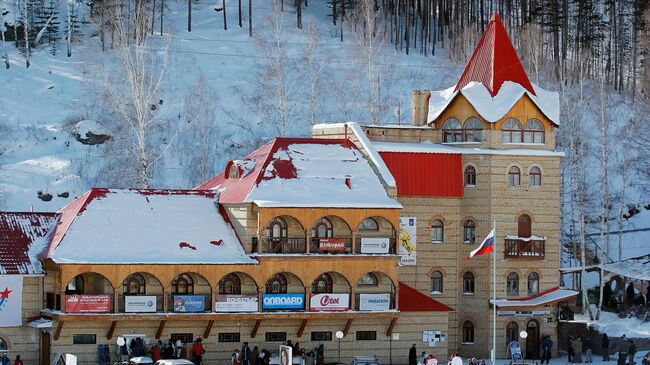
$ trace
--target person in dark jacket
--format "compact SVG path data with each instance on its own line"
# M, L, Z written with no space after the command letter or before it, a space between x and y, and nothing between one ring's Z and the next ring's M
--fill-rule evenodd
M642 360L642 365L650 365L650 352L648 352L644 357Z
M608 336L607 333L603 333L601 341L601 350L603 358L603 361L610 361L610 355L609 357L610 349L610 341Z
M174 357L174 350L171 338L167 343L163 351L163 358L166 359L173 359Z
M241 351L241 364L244 365L250 365L251 361L251 357L252 355L248 342L244 342Z
M544 364L545 360L548 365L551 358L551 354L553 343L549 335L545 336L542 342L541 360L541 364Z
M585 359L584 361L588 363L592 363L592 355L593 343L591 337L585 337L584 342L584 346L583 344L585 355Z
M573 346L573 338L574 337L570 336L568 338L567 348L568 354L568 363L572 363L575 354Z
M629 283L629 284L626 290L626 301L625 299L626 304L631 305L633 304L633 299L635 295L635 291L633 283Z
M417 345L413 344L409 351L409 365L417 365L417 353L416 346Z
M627 352L629 348L629 343L628 345L626 335L623 335L620 340L617 347L618 351L618 358L617 365L625 365L626 363L628 353Z
M629 365L634 365L635 363L634 358L637 351L636 345L632 339L629 339L628 355L629 361Z
M257 346L254 346L252 351L251 354L251 365L258 365L260 355L259 350Z
M8 365L10 364L10 360L8 356L7 358L7 353L5 352L3 352L1 360L1 365Z

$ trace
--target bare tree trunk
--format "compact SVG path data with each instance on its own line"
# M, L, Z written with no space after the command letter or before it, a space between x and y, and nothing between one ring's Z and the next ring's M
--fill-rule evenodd
M151 29L151 35L155 34L154 33L155 23L155 14L156 4L156 0L153 0L152 9Z
M226 0L222 0L223 12L223 16L224 30L227 30L227 22L226 5Z
M191 2L193 0L188 0L188 24L187 26L188 32L191 32L191 10L192 12L191 5L192 5ZM225 9L224 10L225 12Z
M252 0L249 0L248 6L249 14L249 37L252 37L253 32L252 21Z
M241 29L243 27L242 22L242 0L238 0L238 15L239 25Z
M161 0L160 18L160 36L163 36L163 20L164 4L164 0Z

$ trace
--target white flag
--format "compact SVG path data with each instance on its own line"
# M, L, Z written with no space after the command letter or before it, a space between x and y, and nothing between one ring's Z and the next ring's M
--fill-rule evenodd
M0 327L16 327L22 325L22 300L23 278L22 276L6 276L0 275Z

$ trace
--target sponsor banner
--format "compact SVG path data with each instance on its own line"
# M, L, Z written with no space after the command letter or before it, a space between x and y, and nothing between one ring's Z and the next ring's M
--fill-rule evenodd
M349 294L342 294L329 293L325 294L312 294L310 300L310 311L314 312L329 311L345 311L349 310Z
M293 360L292 347L288 346L280 345L279 358L279 365L291 365L293 364Z
M156 312L156 296L125 296L125 312Z
M263 294L262 299L262 309L304 309L304 294L299 294Z
M106 313L111 311L111 295L106 294L96 295L88 295L83 294L79 295L65 295L65 313Z
M360 294L359 305L359 310L366 311L386 311L390 309L390 294L386 293L387 294Z
M516 311L510 310L512 311L497 311L497 316L500 317L523 317L544 316L550 316L550 311L545 310L535 311Z
M202 295L173 295L173 312L201 312L205 311L205 297Z
M517 341L513 341L508 344L510 351L512 360L522 360L523 357L520 345Z
M258 295L216 295L215 312L258 312Z
M0 327L14 327L22 325L22 300L23 278L22 276L0 276Z
M390 239L388 238L361 238L361 253L380 254L385 254L389 253Z
M417 231L417 222L416 217L400 217L399 249L399 254L401 255L400 264L402 266L411 266L416 265Z
M345 242L344 238L319 238L319 251L341 252L345 252Z

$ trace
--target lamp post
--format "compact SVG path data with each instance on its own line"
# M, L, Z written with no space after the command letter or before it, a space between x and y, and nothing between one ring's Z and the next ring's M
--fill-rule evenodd
M525 341L528 336L528 334L526 330L522 330L519 334L519 335L522 339L525 346L526 341ZM522 354L522 358L525 359L525 353L524 351ZM526 352L527 348L525 348L525 350Z
M341 340L344 336L343 332L341 331L337 331L335 335L338 340L338 361L340 364L341 360Z

